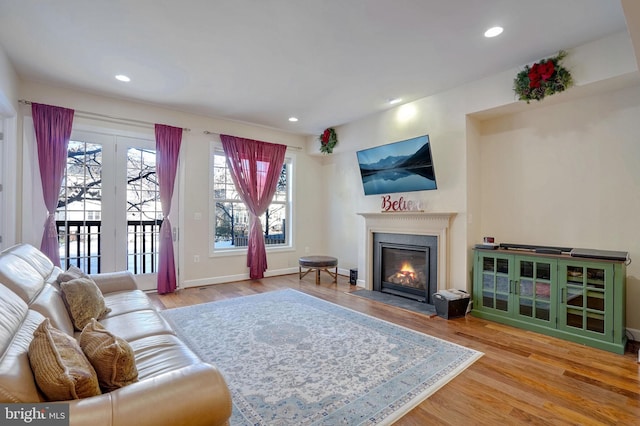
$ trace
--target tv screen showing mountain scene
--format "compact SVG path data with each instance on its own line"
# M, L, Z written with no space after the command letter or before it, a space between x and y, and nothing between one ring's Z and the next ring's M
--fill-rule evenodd
M429 190L437 189L436 179L428 134L419 137L363 150L357 152L357 156L365 195L369 195Z

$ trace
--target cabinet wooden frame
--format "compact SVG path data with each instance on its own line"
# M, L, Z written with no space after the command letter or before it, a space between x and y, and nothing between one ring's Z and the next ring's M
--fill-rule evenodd
M624 262L595 259L576 258L566 255L540 254L499 249L495 250L475 249L473 268L473 309L470 314L478 317L556 337L621 354L624 353L626 343L625 320L625 298L626 266Z

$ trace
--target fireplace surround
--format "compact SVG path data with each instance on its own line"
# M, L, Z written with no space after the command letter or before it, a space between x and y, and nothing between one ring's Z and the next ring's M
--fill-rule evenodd
M435 236L376 232L373 236L373 290L396 295L432 304L431 295L437 291L437 281L438 237Z
M359 270L363 271L358 280L358 285L370 290L374 290L373 274L374 238L374 233L383 233L430 236L437 237L437 274L435 287L430 290L434 292L438 290L447 288L449 271L447 258L448 250L448 231L451 219L456 213L403 212L387 213L357 213L364 218L364 227L360 238L359 249L360 256L358 262Z

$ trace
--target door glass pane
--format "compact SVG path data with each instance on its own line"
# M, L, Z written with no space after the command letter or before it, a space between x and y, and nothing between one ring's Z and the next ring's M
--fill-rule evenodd
M568 326L583 329L583 311L574 309L567 309L566 322Z
M127 153L127 269L135 274L152 273L157 271L158 252L159 248L158 239L163 216L160 202L158 182L156 172L156 154L155 150L137 148L129 148Z
M519 314L523 316L532 317L533 315L533 308L532 310L533 301L530 299L523 299L521 298L519 302Z
M583 300L583 292L582 288L568 287L567 288L567 297L566 304L571 306L580 307L584 307Z
M537 279L546 280L550 280L551 278L551 265L548 263L537 263L536 266L536 277Z
M604 288L605 272L603 269L587 268L587 283L589 287L597 288L602 289Z
M597 291L587 291L587 308L600 311L605 311L604 304L605 299L604 297L604 293Z
M504 311L508 311L508 295L504 294L496 294L496 309Z
M549 303L544 301L536 300L535 305L535 317L539 319L549 321L550 319L550 305Z
M520 276L522 277L533 278L533 262L529 261L521 261L520 264Z
M550 294L551 288L550 283L538 282L536 282L535 285L536 299L538 300L542 300L549 301L550 299Z
M604 333L604 314L589 313L587 317L586 328L587 330L599 333Z
M495 259L491 258L483 258L483 271L495 272L495 266L494 268L495 263Z
M494 308L495 307L494 302L494 293L492 292L483 292L483 294L482 303L484 307Z
M519 291L519 296L522 297L532 297L533 295L533 281L529 279L522 279L520 280Z
M66 166L61 187L55 216L59 237L59 251L63 269L73 265L81 269L86 273L99 273L101 269L100 240L102 231L101 227L102 195L102 177L103 151L101 145L78 141L70 141L68 145Z
M509 281L508 277L504 276L497 276L496 279L496 291L499 292L504 293L508 293L509 291Z
M567 268L567 282L576 283L582 283L583 281L583 267L569 266Z
M492 274L483 274L483 288L484 290L488 290L492 292L495 291L494 282L494 275Z
M509 263L508 259L497 259L497 267L496 272L500 273L507 274L509 273L509 269L508 265Z

